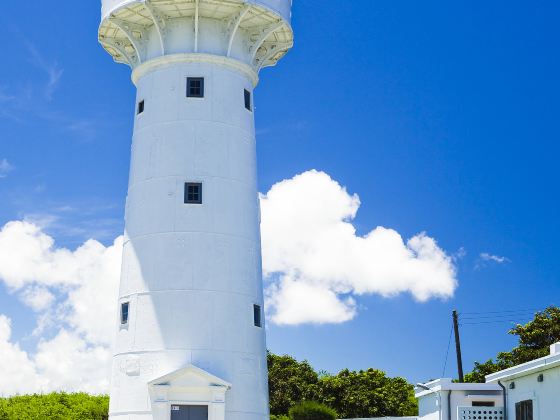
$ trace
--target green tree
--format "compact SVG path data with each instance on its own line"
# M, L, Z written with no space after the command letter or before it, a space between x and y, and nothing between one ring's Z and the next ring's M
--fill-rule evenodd
M314 388L319 379L318 375L307 361L300 362L289 356L281 356L275 355L269 352L268 357L269 385L270 413L276 415L287 415L292 406L304 400L312 399Z
M290 420L336 420L337 414L334 410L325 405L312 401L304 401L293 406L289 411L289 416Z
M560 341L560 307L550 307L541 312L537 312L533 320L523 326L519 324L507 332L518 337L518 346L508 352L502 352L497 355L496 360L491 359L483 363L476 362L473 371L465 375L465 382L484 383L486 375L540 358L549 354L549 346Z
M357 372L344 369L336 375L328 375L321 378L317 388L318 392L317 399L331 407L343 418L394 416L415 415L417 411L417 403L414 397L413 387L401 378L389 378L383 371L372 369Z
M348 418L356 417L416 415L417 411L417 403L414 397L413 388L407 381L401 378L388 378L384 372L372 369L358 372L343 370L336 375L330 375L324 372L318 374L307 361L299 362L290 356L278 356L268 353L270 404L272 415L286 415L291 407L298 403L305 401L317 401L335 410L340 416Z

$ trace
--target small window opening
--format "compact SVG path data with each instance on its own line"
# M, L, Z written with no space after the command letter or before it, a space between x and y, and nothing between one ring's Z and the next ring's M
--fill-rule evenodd
M188 78L187 79L187 97L202 98L204 97L204 78L194 78L190 77Z
M128 323L129 315L129 302L126 302L121 304L121 324L124 325Z
M522 401L515 404L516 410L516 420L533 420L534 415L533 408L533 401L531 400L525 400L527 401Z
M255 304L254 307L254 325L257 327L262 327L262 323L261 306Z
M251 92L246 89L244 91L244 95L245 107L247 110L252 111L252 103Z
M185 204L202 204L202 183L185 183L185 195L184 200Z
M473 407L495 407L495 402L491 401L473 401L472 404Z
M145 101L143 100L141 100L138 104L137 114L140 114L144 112L145 106Z

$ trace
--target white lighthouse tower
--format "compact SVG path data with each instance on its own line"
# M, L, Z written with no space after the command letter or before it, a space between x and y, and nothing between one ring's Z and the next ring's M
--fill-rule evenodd
M102 0L102 21L99 31L99 41L115 60L130 65L137 92L130 178L126 209L126 230L119 300L120 311L112 376L110 419L231 420L268 420L268 393L261 268L259 216L256 176L256 150L252 95L261 68L274 65L293 45L293 34L290 24L291 0Z

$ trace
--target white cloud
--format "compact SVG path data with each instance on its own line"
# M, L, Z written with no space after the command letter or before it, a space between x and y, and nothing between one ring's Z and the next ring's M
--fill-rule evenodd
M481 253L479 258L483 261L488 262L494 262L498 264L502 264L505 263L510 262L510 261L507 257L489 254L490 253Z
M112 351L107 346L99 345L93 345L75 333L62 329L55 338L49 341L44 341L39 344L37 353L33 360L35 368L43 383L42 390L63 390L67 391L78 390L96 394L108 392Z
M0 315L0 370L2 374L0 378L0 395L5 396L17 394L27 394L36 392L63 391L70 391L79 390L96 394L107 392L109 386L108 382L111 356L109 349L103 346L95 346L88 343L77 335L62 329L53 340L42 340L39 344L36 353L31 356L16 344L11 342L11 320L4 315Z
M1 161L0 159L0 178L5 178L8 174L10 172L14 169L13 165L6 159L2 159Z
M283 276L278 284L272 284L267 290L267 305L275 310L276 316L275 321L282 324L295 325L303 322L321 324L327 323L334 324L342 323L353 319L357 313L356 304L353 298L340 299L338 295L328 288L291 279L287 276ZM280 313L281 319L277 319Z
M485 252L479 254L479 257L475 263L474 270L479 270L486 267L490 264L496 264L501 265L506 264L511 262L511 260L504 256L495 255Z
M32 362L29 358L26 352L20 349L19 345L15 344L10 341L11 337L11 320L4 315L0 315L0 371L3 373L0 376L0 396L12 395L18 393L30 393L38 391L42 385Z
M45 59L36 46L29 42L27 42L27 47L29 54L29 61L36 67L44 72L47 77L47 81L44 87L44 95L46 100L50 101L59 84L63 74L64 70L60 68L56 61L49 61Z
M17 343L11 341L10 319L0 315L0 368L3 373L0 377L0 394L8 395L18 392L28 392L59 390L80 390L97 393L107 392L114 321L117 311L118 281L121 263L122 237L117 238L113 244L107 247L96 241L90 240L74 250L56 247L53 238L46 234L35 224L23 221L14 221L6 224L0 231L0 278L11 292L17 292L23 302L37 313L37 328L35 333L45 335L54 331L54 338L42 338L33 354L22 351ZM17 371L12 374L8 366L2 366L3 360L17 360Z
M46 288L39 286L32 286L24 289L20 296L22 300L25 304L31 308L36 312L41 312L46 310L52 305L55 300L55 296Z
M425 301L431 298L448 298L452 296L457 284L455 267L452 258L439 248L435 240L423 233L414 236L405 242L398 232L379 226L364 236L358 236L352 222L360 206L358 195L350 195L345 189L323 172L309 171L274 185L268 193L261 196L262 221L263 263L264 274L268 278L267 303L271 319L276 324L295 325L305 323L341 323L353 318L357 312L354 296L377 294L387 297L410 292L418 301Z

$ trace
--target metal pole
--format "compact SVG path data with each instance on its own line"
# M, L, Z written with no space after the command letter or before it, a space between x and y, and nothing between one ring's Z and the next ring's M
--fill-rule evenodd
M455 337L457 364L459 378L459 382L462 383L464 382L464 378L462 360L461 348L459 330L458 317L458 313L455 309L453 312L453 321Z

